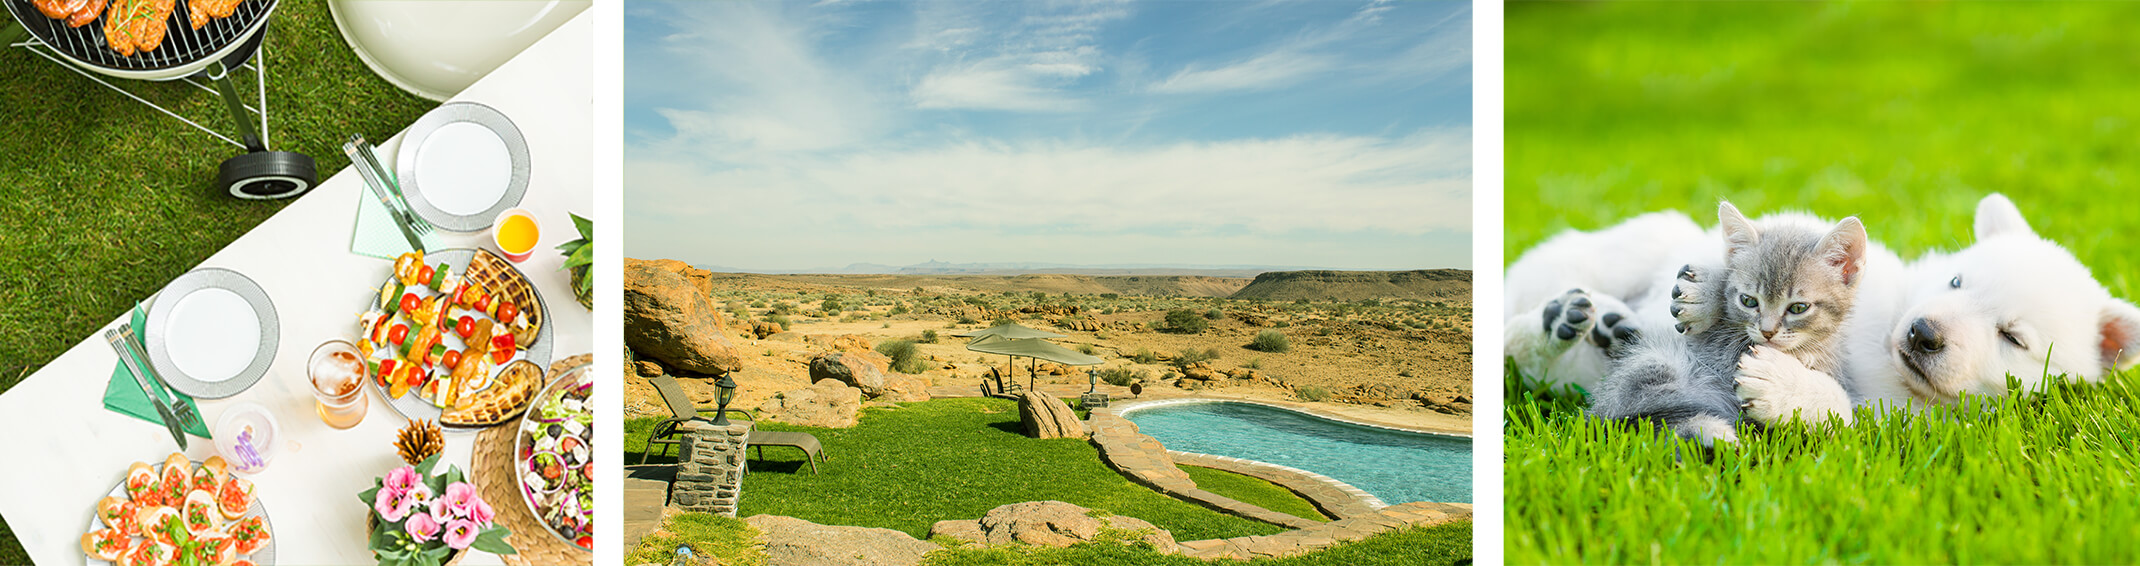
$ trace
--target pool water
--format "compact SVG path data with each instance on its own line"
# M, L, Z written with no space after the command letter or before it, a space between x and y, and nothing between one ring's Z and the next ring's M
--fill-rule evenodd
M1407 432L1352 425L1279 408L1246 403L1208 402L1168 405L1133 410L1126 416L1144 432L1173 450L1255 460L1318 473L1354 486L1392 505L1414 501L1471 502L1472 450L1470 439Z

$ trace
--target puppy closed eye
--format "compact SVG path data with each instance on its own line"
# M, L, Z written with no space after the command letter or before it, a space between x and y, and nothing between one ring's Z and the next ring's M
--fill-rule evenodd
M2001 338L2016 347L2025 350L2029 350L2026 345L2011 329L2002 327L1998 330Z

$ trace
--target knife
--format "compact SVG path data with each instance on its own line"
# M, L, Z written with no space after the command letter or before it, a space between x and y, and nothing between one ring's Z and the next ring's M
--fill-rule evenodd
M117 329L110 329L105 335L108 341L117 353L120 360L155 407L162 421L182 451L187 448L188 441L179 423L179 419L162 399L160 393L155 390L144 376L144 369L133 356L131 350L127 347L125 333Z
M392 217L396 225L415 251L426 251L421 239L412 228L410 215L399 205L387 189L389 185L373 162L367 159L367 153L363 150L368 146L360 135L352 135L351 140L344 145L345 153L350 157L352 166L356 168L370 190L386 208Z
M182 395L147 362L149 358L142 341L130 325L118 329L134 360L142 360L143 368L147 370L147 376L169 402L173 411L180 419L182 426L199 426L203 429L207 428L198 416L198 412L190 400Z

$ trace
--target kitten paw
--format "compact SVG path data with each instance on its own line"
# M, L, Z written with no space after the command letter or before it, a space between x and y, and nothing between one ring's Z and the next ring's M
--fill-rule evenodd
M1691 264L1682 267L1675 279L1671 294L1672 303L1668 312L1678 321L1674 328L1682 334L1694 334L1702 332L1714 325L1722 317L1718 305L1712 300L1716 295L1715 286L1722 284L1722 274L1708 268L1697 268Z
M1773 424L1795 420L1817 422L1836 417L1848 424L1851 418L1849 396L1832 377L1809 369L1800 360L1766 345L1755 346L1739 359L1739 375L1735 380L1735 389L1746 417L1764 424Z

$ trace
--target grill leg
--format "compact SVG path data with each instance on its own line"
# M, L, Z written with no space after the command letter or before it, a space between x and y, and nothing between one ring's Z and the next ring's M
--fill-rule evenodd
M261 152L267 150L260 134L248 117L245 108L233 82L229 78L228 70L220 61L209 66L209 77L216 85L234 120L239 126L244 146L251 152Z

